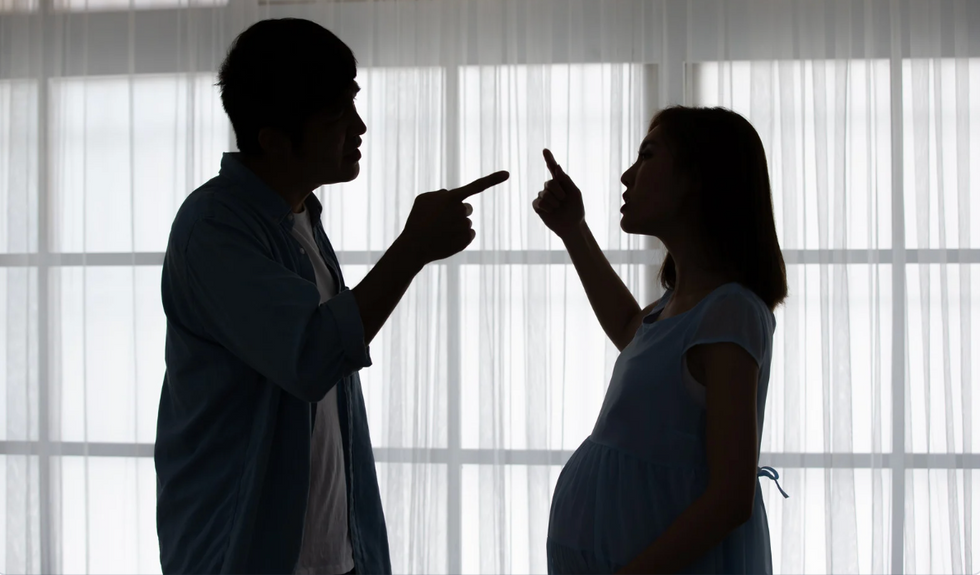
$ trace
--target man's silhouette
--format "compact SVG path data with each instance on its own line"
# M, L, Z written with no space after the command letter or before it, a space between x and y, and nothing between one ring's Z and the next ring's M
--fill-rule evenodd
M286 19L257 22L237 38L219 72L222 102L234 128L240 153L224 154L220 174L189 195L174 219L163 270L162 297L167 318L166 371L160 402L155 453L158 487L157 525L164 573L307 573L390 573L388 544L358 370L371 365L368 346L423 265L464 250L474 236L465 198L506 180L507 172L499 172L458 189L418 195L403 232L360 284L349 290L320 220L321 206L312 192L321 185L352 180L358 175L361 137L367 130L354 106L356 62L351 50L331 32L307 20Z

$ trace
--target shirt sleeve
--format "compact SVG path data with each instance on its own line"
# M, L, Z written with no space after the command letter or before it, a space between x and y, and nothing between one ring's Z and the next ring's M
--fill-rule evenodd
M345 290L321 305L317 286L274 260L261 239L242 226L212 218L203 218L193 224L184 248L180 253L183 289L187 305L208 335L248 365L295 396L310 402L318 402L342 378L361 368L372 365L364 340L364 330L356 300L350 290Z
M741 291L733 291L711 301L702 314L693 336L684 349L684 353L695 346L716 343L733 343L746 350L760 367L771 349L774 329L774 321L768 308L752 294Z

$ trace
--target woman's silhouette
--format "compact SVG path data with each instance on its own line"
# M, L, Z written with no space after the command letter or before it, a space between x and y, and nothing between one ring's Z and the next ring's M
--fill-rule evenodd
M602 253L586 223L581 192L546 149L544 155L552 176L532 205L546 225L563 240L602 327L620 351L595 429L566 464L554 492L548 540L548 571L555 573L678 573L772 573L768 527L759 484L758 456L773 347L774 309L787 295L785 267L776 235L765 152L759 136L749 122L731 110L674 107L658 113L640 147L637 161L621 176L624 186L621 227L625 232L659 237L669 251L659 275L666 294L642 310Z

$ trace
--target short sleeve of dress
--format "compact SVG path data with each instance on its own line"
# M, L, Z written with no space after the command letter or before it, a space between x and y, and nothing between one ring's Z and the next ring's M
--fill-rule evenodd
M746 288L740 286L736 286L716 296L706 303L695 327L693 335L685 346L684 353L698 345L717 343L733 343L745 349L760 367L770 354L775 325L775 321L770 310L757 296Z

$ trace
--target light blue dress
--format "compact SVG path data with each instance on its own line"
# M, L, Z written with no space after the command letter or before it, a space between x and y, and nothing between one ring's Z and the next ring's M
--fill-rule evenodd
M688 312L657 321L659 315L671 296L670 290L644 320L630 344L620 353L594 430L573 455L560 475L553 498L548 538L548 565L550 573L613 573L629 563L660 536L706 489L709 476L706 457L705 416L705 390L688 373L684 359L686 351L699 344L730 342L741 346L759 363L757 407L758 432L761 437L770 369L775 318L765 303L746 287L732 282L716 289ZM685 571L692 573L772 573L769 530L759 482L751 518Z

